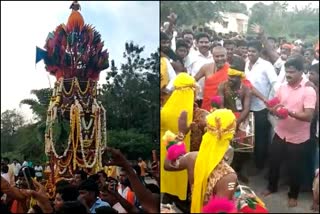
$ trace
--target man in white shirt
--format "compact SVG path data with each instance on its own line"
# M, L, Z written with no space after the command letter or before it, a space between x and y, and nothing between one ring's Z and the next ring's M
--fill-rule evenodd
M39 164L38 164L34 167L35 173L35 175L38 181L40 181L42 179L43 175L43 169L41 165Z
M264 97L268 98L271 91L272 91L273 87L277 80L277 76L273 65L269 62L260 58L260 52L262 48L261 42L255 40L248 42L248 55L249 61L246 62L245 73L247 78L252 84ZM268 111L264 102L257 98L258 97L253 96L251 100L251 105L250 110L254 113L255 121L255 141L254 156L256 168L261 171L264 167L267 156L268 146L271 141L271 125L268 119Z
M194 77L199 71L203 65L214 62L213 61L213 59L212 55L209 50L210 50L210 36L206 33L199 33L196 37L196 42L198 49L198 50L192 57L188 66L187 65L187 70L190 75ZM199 106L201 106L201 103L203 98L204 78L203 78L198 81L198 83L200 87L200 91L197 95L196 101L197 100Z
M14 172L15 180L17 179L19 172L21 168L21 164L15 159L13 161L14 168Z

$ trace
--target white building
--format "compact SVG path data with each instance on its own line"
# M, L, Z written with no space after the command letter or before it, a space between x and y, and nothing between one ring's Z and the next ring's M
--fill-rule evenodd
M240 34L245 34L247 31L249 17L247 15L240 13L231 13L227 12L223 13L221 11L221 14L223 18L224 21L222 23L212 22L206 24L206 26L207 26L214 30L215 32L220 33L229 33L230 31L239 33Z

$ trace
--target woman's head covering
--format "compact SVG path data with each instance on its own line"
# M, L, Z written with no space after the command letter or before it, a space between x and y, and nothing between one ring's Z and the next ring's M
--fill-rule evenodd
M164 136L165 132L169 130L178 135L178 119L182 111L186 111L188 114L187 124L190 125L192 121L193 117L193 110L195 94L195 79L188 74L183 72L177 75L174 81L174 90L173 92L161 110L161 135L159 136ZM165 162L161 161L161 183L160 187L162 192L168 193L177 196L182 200L186 200L187 186L187 182L188 180L186 171L177 172L173 172L165 171L163 166ZM167 154L166 147L162 140L160 145L161 149L161 159L164 160ZM187 134L184 140L186 147L187 153L190 149L190 134Z
M235 116L231 110L227 109L219 109L207 115L207 131L203 136L199 152L195 163L194 176L194 184L192 197L191 212L194 213L200 213L203 205L204 198L207 186L207 181L209 176L218 164L220 163L229 147L231 139L233 138L235 131L236 124L236 120Z

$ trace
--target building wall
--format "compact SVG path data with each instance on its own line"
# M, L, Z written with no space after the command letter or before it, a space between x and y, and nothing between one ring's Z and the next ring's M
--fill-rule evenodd
M244 34L247 32L248 22L249 18L247 15L240 13L221 13L224 18L224 23L217 23L212 21L212 22L206 24L206 25L218 33L220 32L223 33L229 33L230 31L239 33Z

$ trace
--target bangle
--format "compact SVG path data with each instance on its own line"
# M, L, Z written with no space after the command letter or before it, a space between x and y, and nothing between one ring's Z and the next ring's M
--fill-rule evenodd
M179 141L183 141L183 140L185 137L185 135L181 132L180 131L176 137L176 140Z

